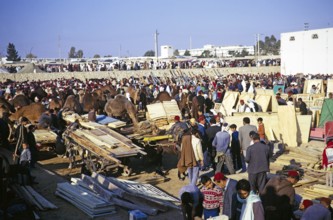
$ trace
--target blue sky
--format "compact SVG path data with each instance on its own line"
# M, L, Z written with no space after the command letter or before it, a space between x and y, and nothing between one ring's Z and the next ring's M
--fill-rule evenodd
M190 37L192 41L192 48L200 48L207 44L223 46L236 45L254 45L256 33L264 34L260 37L274 35L279 39L280 33L304 30L304 22L309 22L310 29L333 27L333 0L281 0L277 1L251 0L209 0L205 1L193 0L136 0L17 0L0 0L0 56L5 56L7 47L9 42L14 43L21 57L25 57L30 51L39 57L59 57L58 45L60 41L61 57L67 57L71 46L75 46L76 50L82 49L85 57L91 57L95 54L119 56L141 56L148 50L154 50L154 33L157 28L159 34L159 45L171 45L176 49L190 49Z

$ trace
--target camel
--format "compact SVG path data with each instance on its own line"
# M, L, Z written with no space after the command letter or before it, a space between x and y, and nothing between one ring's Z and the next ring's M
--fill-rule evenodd
M79 114L79 115L83 113L82 107L79 102L79 99L73 95L69 95L66 100L64 104L62 109L65 111L72 111Z
M49 109L54 109L58 108L56 109L61 109L63 105L63 101L61 99L57 98L52 98L50 102L49 103Z
M16 108L17 107L21 107L29 105L32 102L29 99L29 98L22 94L18 94L20 95L17 95L11 100L8 102L11 104Z
M87 91L85 92L84 93L81 89L78 94L79 94L79 103L81 104L83 112L87 113L88 112L93 108L101 112L105 109L104 108L106 101L104 95L100 95L95 91L91 93Z
M113 116L117 117L124 116L122 115L127 114L132 120L133 124L135 128L138 127L138 120L136 116L136 109L133 103L128 100L125 96L119 94L113 99L109 99L105 105L104 109L108 116L115 117Z
M12 121L17 120L21 117L23 116L27 118L32 123L38 122L39 119L43 112L45 112L45 106L40 103L31 103L30 105L24 106L16 111L16 112L10 115L9 118Z
M154 101L154 103L156 102L171 101L172 99L172 98L168 92L164 91L163 91L159 93Z
M130 97L133 101L134 105L137 105L139 103L140 99L140 98L139 94L140 90L135 88L136 87L130 86L126 89L127 94L128 92L130 96Z
M13 105L8 102L5 98L1 97L0 98L0 118L2 118L4 114L15 113L16 110L15 109Z

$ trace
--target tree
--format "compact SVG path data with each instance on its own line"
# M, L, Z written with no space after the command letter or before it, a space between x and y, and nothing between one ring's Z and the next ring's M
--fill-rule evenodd
M184 56L191 56L191 55L190 51L187 50L184 52Z
M100 55L99 54L95 54L93 58L100 58Z
M210 52L209 50L204 50L201 55L200 57L204 58L208 58L211 57Z
M145 52L144 56L147 57L154 57L155 55L155 51L151 50L149 50Z
M78 58L83 58L83 51L81 49L77 51L76 56Z
M249 52L245 49L243 49L239 54L238 50L237 52L235 52L234 56L237 57L244 57L249 55Z
M31 52L27 54L26 57L26 58L30 59L37 58L37 56L33 54Z
M280 44L281 44L280 40L277 40L274 35L269 36L271 37L267 36L266 36L264 41L259 41L259 47L261 56L262 55L278 55L280 52ZM258 45L257 46L256 44L255 49L257 52Z
M71 47L68 55L68 58L76 58L76 51L75 47Z
M13 43L9 43L9 44L7 48L7 61L20 61L21 59L20 55L19 57L18 55L18 51L15 49L15 45Z
M173 53L174 56L179 56L179 50L177 48Z

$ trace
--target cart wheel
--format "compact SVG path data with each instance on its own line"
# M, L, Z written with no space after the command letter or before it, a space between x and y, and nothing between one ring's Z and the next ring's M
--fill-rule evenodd
M123 171L121 174L122 176L126 176L126 177L130 176L132 172L132 168L131 168L128 166L124 166Z

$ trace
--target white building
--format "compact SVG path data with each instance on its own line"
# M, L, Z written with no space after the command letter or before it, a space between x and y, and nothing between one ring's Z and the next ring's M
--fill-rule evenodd
M173 55L173 51L174 53L173 47L168 45L164 45L162 46L161 47L161 56L159 57L164 58L171 58Z
M328 28L324 29L319 29L295 32L281 33L281 73L287 75L300 73L309 74L333 74L333 28Z
M231 52L237 53L241 53L244 50L248 52L250 56L251 55L254 55L254 46L241 46L243 45L237 46L220 46L208 45L204 45L204 47L202 48L193 49L187 50L190 52L191 56L201 56L204 51L209 51L211 55L215 57L224 58L232 57ZM179 50L179 55L184 55L184 54L186 50Z

